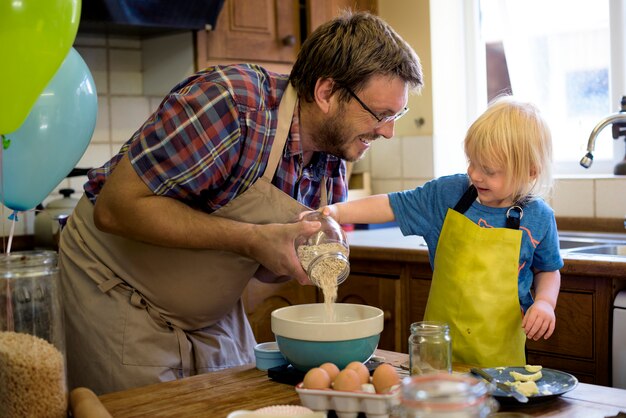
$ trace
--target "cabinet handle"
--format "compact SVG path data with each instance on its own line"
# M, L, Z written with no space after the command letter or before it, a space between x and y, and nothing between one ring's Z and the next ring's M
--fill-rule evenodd
M384 321L388 321L392 319L393 315L391 311L385 310L383 313Z
M287 46L294 46L296 43L296 38L294 35L290 34L282 38L282 45Z

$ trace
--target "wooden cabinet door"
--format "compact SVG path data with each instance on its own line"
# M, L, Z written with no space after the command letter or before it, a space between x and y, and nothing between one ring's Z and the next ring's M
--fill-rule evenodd
M275 337L271 329L271 312L276 309L293 305L309 303L315 303L317 295L316 287L312 286L302 286L294 280L282 283L274 284L263 283L255 279L251 279L246 288L243 296L242 296L247 316L255 336L257 342L275 341Z
M359 10L369 11L376 14L377 8L377 0L306 0L307 21L308 33L310 33L323 23L339 15L342 10L349 8L354 11Z
M349 303L373 306L381 309L384 313L384 327L378 347L385 350L400 351L402 344L400 340L402 334L401 330L402 322L401 284L400 275L384 275L365 273L359 273L353 271L345 282L339 285L337 303Z
M209 65L242 62L252 62L261 64L273 71L288 73L296 58L303 37L310 33L322 23L338 15L340 11L348 7L354 10L367 10L376 13L376 0L226 0L214 29L198 31L196 35L197 45L197 67L201 69Z
M294 63L299 43L299 9L298 2L293 0L226 0L219 16L214 30L197 32L198 62L199 68L204 68L209 60L228 62L269 62Z
M573 275L563 274L560 293L556 309L556 328L549 340L527 341L527 362L572 373L582 382L606 385L610 385L610 342L610 304L612 283L610 279L602 278L577 277Z

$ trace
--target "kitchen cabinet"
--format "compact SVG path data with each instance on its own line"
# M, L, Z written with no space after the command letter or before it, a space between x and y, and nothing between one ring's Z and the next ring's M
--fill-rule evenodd
M351 274L338 288L337 302L359 304L379 307L384 312L384 328L379 341L379 348L395 351L394 349L401 346L401 330L403 325L401 309L403 305L401 300L402 294L401 288L402 282L403 266L393 263L379 263L370 266L366 261L355 261L351 266Z
M557 322L555 332L548 340L527 341L527 362L571 373L582 382L610 386L611 378L611 352L612 304L617 293L626 288L626 262L607 261L596 258L590 259L564 255L565 266L561 270L561 288L556 311ZM338 302L364 304L378 307L384 311L385 319L384 328L379 345L381 349L407 353L410 324L423 319L432 277L427 251L423 247L418 249L415 244L393 247L388 246L389 238L384 236L371 238L363 246L349 235L351 272L347 280L338 287ZM247 311L257 337L264 341L273 340L270 324L270 315L273 308L289 304L322 302L323 298L318 290L312 286L302 287L296 283L287 283L279 285L256 284L246 290ZM277 286L270 291L261 287ZM377 241L386 244L377 247Z
M313 286L302 286L295 281L273 284L265 283L253 278L248 284L242 297L247 316L257 341L258 342L274 341L275 338L271 330L271 312L276 309L287 306L309 303L316 303L318 300L317 288Z
M612 304L617 292L626 288L626 281L623 274L615 275L610 268L601 268L585 267L579 260L575 260L579 264L569 264L566 258L565 267L561 270L562 278L561 289L556 310L557 323L554 335L549 340L531 341L527 342L527 359L529 363L542 365L574 374L581 382L607 385L611 385L611 356Z
M344 8L349 7L355 10L365 10L376 11L376 0L226 0L218 18L216 28L196 32L197 56L197 65L199 69L210 65L239 62L251 62L260 64L273 71L288 73L296 58L299 47L306 35L323 23L335 16Z

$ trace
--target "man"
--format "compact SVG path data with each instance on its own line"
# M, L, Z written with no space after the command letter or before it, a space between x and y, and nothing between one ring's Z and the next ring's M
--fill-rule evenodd
M147 121L106 165L90 172L84 195L63 232L60 247L61 286L66 316L68 372L71 387L82 386L104 393L253 362L254 339L239 297L251 277L272 282L289 276L304 285L311 283L299 263L293 246L296 236L311 234L321 226L315 222L294 222L301 211L346 199L345 161L357 161L377 137L392 138L395 120L406 112L408 93L422 87L422 72L417 54L382 19L366 13L348 13L319 27L303 44L290 76L271 73L255 65L216 66L197 73L175 87Z

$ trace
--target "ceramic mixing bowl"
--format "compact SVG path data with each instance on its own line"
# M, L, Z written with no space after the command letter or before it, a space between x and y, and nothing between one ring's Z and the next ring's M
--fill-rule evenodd
M327 362L331 362L335 364L341 369L353 361L365 362L372 356L378 344L383 327L383 312L380 308L364 305L335 303L334 308L335 316L333 321L328 320L325 303L294 305L274 310L271 315L271 326L280 350L291 365L303 372Z

